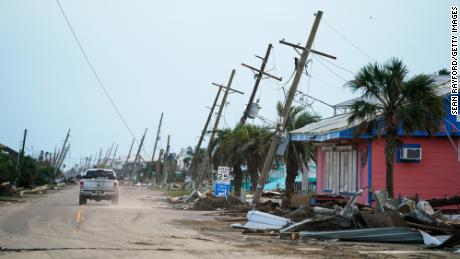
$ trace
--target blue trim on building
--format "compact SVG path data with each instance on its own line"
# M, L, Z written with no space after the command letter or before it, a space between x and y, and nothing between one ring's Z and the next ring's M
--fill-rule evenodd
M372 201L372 139L369 139L368 142L368 155L367 159L368 169L367 171L368 175L368 204L371 205Z

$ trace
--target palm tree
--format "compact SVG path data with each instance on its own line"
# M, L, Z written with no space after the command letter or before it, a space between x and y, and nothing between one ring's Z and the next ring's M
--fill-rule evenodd
M217 136L212 146L212 161L215 166L220 165L225 165L230 166L234 175L234 179L235 193L239 197L241 188L243 175L241 167L244 161L244 157L241 148L244 144L244 131L241 131L242 127L238 126L232 130L228 129L220 130L217 134Z
M286 188L285 193L287 197L287 201L289 202L290 198L294 192L295 180L297 173L302 165L302 162L307 162L311 160L316 161L316 155L315 148L312 143L296 142L289 141L288 147L284 158L286 165L286 178L285 182ZM286 130L289 132L302 127L308 124L318 121L320 117L307 111L304 106L292 106L286 124ZM281 102L277 102L277 107L278 115L281 116L283 110L283 106Z
M244 139L244 145L240 148L243 153L249 174L251 178L251 191L254 192L257 186L259 178L259 171L262 169L264 156L268 150L270 142L272 135L268 128L254 125L242 125L241 130L243 131Z
M395 152L402 142L398 134L398 129L401 124L406 134L415 130L424 130L431 134L437 130L444 116L443 99L435 93L436 87L433 80L428 76L423 74L407 79L408 70L401 60L394 58L384 64L369 64L363 67L347 85L355 92L360 91L362 99L352 104L351 115L348 120L349 123L357 123L355 134L359 135L379 128L378 135L386 134L385 152L386 162L386 188L390 198L394 195L393 182L393 164L395 157Z
M227 165L231 167L234 175L235 194L239 196L243 178L243 173L241 167L243 164L247 164L248 172L252 180L251 190L254 191L257 185L259 177L259 172L262 166L263 160L263 156L267 152L272 134L268 128L252 125L243 125L239 124L233 129L220 130L212 148L213 152L212 159L214 165Z

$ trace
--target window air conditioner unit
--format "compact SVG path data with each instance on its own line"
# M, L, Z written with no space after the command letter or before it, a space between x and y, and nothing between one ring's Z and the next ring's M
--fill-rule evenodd
M405 160L414 160L418 161L421 160L422 156L422 149L420 148L411 148L405 147L407 148L401 148L400 153L400 159Z

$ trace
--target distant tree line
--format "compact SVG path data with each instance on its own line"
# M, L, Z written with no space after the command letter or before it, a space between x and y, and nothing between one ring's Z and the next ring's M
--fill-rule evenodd
M38 159L25 155L22 161L18 161L17 156L11 154L0 147L0 183L9 181L12 184L16 184L17 187L27 187L25 188L53 183L56 178L62 176L62 172L60 170L56 170L50 163L41 157Z

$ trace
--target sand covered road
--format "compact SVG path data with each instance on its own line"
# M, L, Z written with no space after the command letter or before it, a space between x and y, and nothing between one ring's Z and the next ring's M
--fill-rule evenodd
M112 206L110 202L90 202L83 206L78 206L78 187L68 187L62 190L50 192L21 204L0 204L0 245L2 249L0 256L7 258L32 258L36 259L47 258L233 258L237 257L256 258L418 258L453 258L456 254L440 251L431 251L415 246L367 244L313 241L309 242L279 240L272 237L263 237L242 235L240 231L229 228L228 223L219 221L213 217L203 216L204 212L175 210L165 203L162 194L144 188L122 187L120 191L120 203Z

